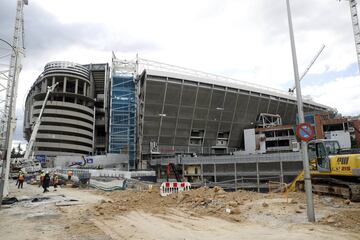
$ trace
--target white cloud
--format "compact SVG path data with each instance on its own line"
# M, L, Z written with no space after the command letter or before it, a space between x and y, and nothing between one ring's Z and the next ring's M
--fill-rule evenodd
M359 92L360 86L360 76L353 76L351 77L337 78L336 80L325 83L320 85L314 84L310 86L303 88L303 94L308 94L312 96L315 101L326 105L334 107L339 110L342 115L358 115L360 112L360 96Z
M21 76L17 108L23 105L24 97L31 85L48 61L64 60L82 63L111 62L111 49L116 52L118 57L132 59L138 52L141 57L227 76L250 82L286 90L293 85L293 73L285 1L253 0L206 0L192 1L188 0L176 1L158 0L154 1L138 0L127 1L109 0L99 1L75 0L50 1L46 0L33 0L25 9L25 37L29 45L27 49L28 53ZM341 72L348 69L350 65L356 62L356 57L348 1L341 2L325 0L291 0L296 44L300 73L305 69L322 44L326 45L325 50L309 72L322 76L324 84L315 88L312 80L308 79L302 83L304 87L303 93L308 94L321 103L335 107L343 114L359 114L360 110L356 103L360 99L353 92L360 92L360 87L356 82L356 77L334 79L328 72Z

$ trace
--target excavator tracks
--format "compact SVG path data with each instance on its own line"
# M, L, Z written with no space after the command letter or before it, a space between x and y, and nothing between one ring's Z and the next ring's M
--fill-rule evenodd
M360 202L360 184L355 183L351 183L335 179L325 179L319 178L321 179L314 178L316 179L312 179L312 191L317 194L326 194L339 196L350 200L354 202ZM303 181L298 181L296 184L296 189L299 190L303 191L305 190L304 183Z

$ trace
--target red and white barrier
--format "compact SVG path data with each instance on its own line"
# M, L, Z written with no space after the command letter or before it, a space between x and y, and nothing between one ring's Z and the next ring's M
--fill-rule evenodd
M188 182L163 182L160 187L160 195L163 196L167 196L173 193L175 193L185 191L189 191L191 188L191 184Z

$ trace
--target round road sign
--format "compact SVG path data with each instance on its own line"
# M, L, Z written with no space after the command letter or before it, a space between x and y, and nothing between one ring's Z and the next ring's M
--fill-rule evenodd
M314 135L315 135L313 127L308 123L304 123L297 125L296 130L296 136L298 137L303 141L307 142L313 139Z

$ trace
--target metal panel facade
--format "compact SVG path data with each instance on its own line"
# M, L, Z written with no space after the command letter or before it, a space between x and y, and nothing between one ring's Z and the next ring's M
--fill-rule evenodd
M234 149L243 147L243 128L252 128L259 113L281 114L284 124L294 124L297 110L295 101L253 91L246 91L223 86L190 80L185 77L177 79L170 76L166 77L166 73L159 76L152 73L144 76L141 92L144 92L142 120L142 143L143 155L148 152L150 142L157 142L161 153L177 152L190 153L195 152L200 154L229 153ZM324 108L310 105L305 109L311 111L317 110L324 111Z

